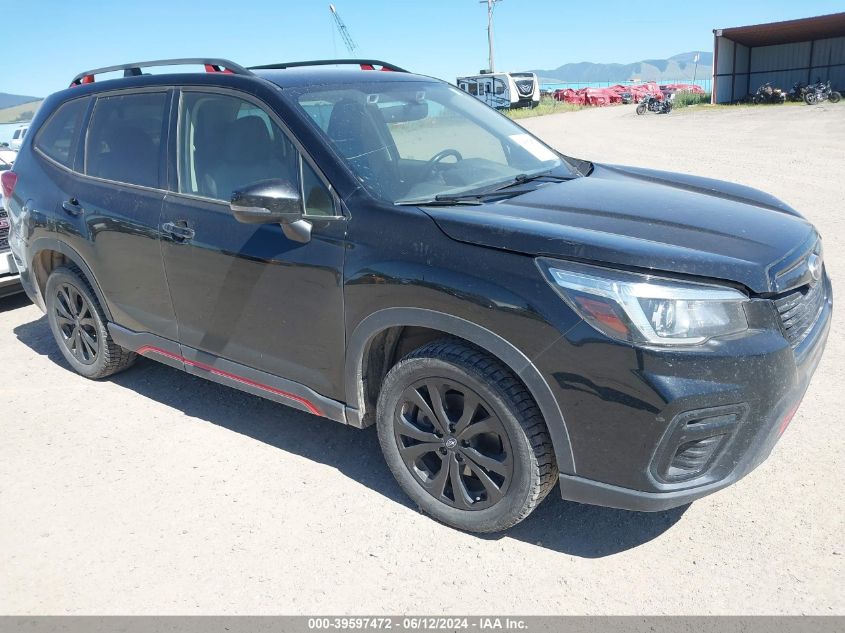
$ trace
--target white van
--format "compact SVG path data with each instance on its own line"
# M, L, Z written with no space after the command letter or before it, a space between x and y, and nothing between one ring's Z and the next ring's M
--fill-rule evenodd
M21 148L22 142L28 129L29 124L24 124L15 129L10 143L10 147L15 150L19 150Z
M500 73L485 73L477 75L456 78L456 82L459 88L497 109L504 109L526 107L534 107L540 103L540 89L539 82L535 73L527 72L516 72L512 73L502 72Z

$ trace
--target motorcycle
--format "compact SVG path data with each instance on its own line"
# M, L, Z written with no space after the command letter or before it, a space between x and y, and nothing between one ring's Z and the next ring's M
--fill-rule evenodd
M667 114L671 112L672 106L670 99L659 100L655 95L647 95L639 102L636 108L637 115L642 115L649 111L658 114Z
M758 88L751 101L755 104L771 104L784 103L786 99L786 94L779 88L775 88L768 82Z
M832 103L838 103L841 99L841 95L839 92L832 90L830 79L826 82L818 81L815 85L809 86L804 95L805 104L812 105L828 100Z
M787 99L794 102L799 102L804 101L804 96L808 89L808 85L804 82L796 82L787 94Z

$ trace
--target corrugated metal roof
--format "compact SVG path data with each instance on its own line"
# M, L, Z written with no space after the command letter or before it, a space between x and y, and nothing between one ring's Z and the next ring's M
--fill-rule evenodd
M832 14L787 21L714 30L715 35L722 36L746 46L754 47L797 42L845 36L845 13Z

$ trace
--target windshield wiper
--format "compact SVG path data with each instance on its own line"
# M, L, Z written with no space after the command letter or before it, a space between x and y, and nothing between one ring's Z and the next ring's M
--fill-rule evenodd
M512 181L498 187L495 191L500 191L518 185L542 179L547 179L556 182L563 182L575 179L578 176L558 176L551 174L551 170L544 171L534 174L520 174L514 177Z
M481 204L485 201L494 198L506 198L533 191L533 189L519 190L514 190L510 189L506 191L501 190L497 188L497 190L470 193L456 194L443 194L437 195L432 198L425 198L410 200L404 200L394 203L398 205L427 206L442 206L465 205L476 206Z
M494 187L457 194L442 194L430 198L398 201L396 205L433 206L470 205L475 206L482 204L487 199L512 197L533 191L533 188L515 189L516 186L542 179L548 179L558 183L573 180L577 176L554 176L547 171L534 174L520 174L503 184L499 184Z

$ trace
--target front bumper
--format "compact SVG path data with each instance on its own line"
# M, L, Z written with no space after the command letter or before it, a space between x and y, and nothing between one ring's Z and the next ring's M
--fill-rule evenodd
M575 462L574 472L561 472L559 479L562 498L578 502L638 511L659 511L683 505L728 486L749 473L767 458L797 409L820 360L829 331L832 311L832 293L829 280L825 278L827 299L809 335L794 350L782 336L772 313L772 326L698 352L655 351L613 344L582 323L534 361L548 380L563 411ZM696 433L707 424L715 424L718 447L696 476L674 481L666 472L667 456L687 445L677 438L687 431ZM759 305L761 314L766 312L762 300Z
M11 252L0 253L0 298L21 292L23 289L20 282L20 276L14 259Z

